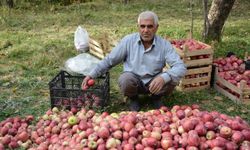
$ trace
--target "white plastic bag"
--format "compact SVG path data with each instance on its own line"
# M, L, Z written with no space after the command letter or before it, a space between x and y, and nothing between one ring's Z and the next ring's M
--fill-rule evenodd
M93 69L100 61L100 60L93 56L88 53L82 53L72 58L68 59L65 63L65 67L66 71L72 73L76 73L85 75L85 76L89 74L92 68Z
M87 52L89 49L89 36L87 31L85 30L87 29L85 29L80 26L78 26L75 32L74 37L74 44L77 51L82 52Z

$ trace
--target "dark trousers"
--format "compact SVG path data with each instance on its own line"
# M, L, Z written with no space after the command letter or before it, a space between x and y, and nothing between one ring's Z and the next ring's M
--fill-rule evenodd
M121 74L119 78L119 86L123 95L131 98L132 97L137 96L140 94L150 94L149 90L149 86L150 82L145 85L137 75L130 72L125 72ZM167 83L161 90L158 95L151 95L157 97L166 96L172 93L176 85L175 85L171 83Z

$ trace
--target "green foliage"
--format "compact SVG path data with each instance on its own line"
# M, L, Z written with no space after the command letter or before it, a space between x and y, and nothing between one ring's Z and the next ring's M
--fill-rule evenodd
M189 1L183 0L132 0L126 5L119 0L111 0L103 1L99 0L87 1L80 3L71 3L71 5L64 6L61 0L51 1L33 0L16 0L14 9L10 9L4 5L0 7L0 111L0 121L10 116L32 114L36 116L43 114L46 110L50 108L50 100L48 83L60 70L66 60L78 54L74 48L73 39L75 29L79 25L86 28L91 37L100 37L106 32L113 38L118 40L125 35L137 31L136 23L138 13L144 10L154 10L158 15L160 20L158 34L163 37L174 39L186 38L190 28L191 18L190 20ZM224 27L223 32L222 43L215 43L215 57L225 56L227 52L232 51L242 58L245 51L250 51L250 28L249 15L250 2L246 0L236 3ZM201 105L202 109L210 111L214 110L234 116L238 115L250 121L249 106L236 105L232 101L221 95L212 89L188 93L184 93L175 91L174 94L166 98L165 104L168 106L190 104L197 103ZM111 97L109 105L103 110L111 112L118 112L127 109L117 83L117 79L122 71L122 64L111 69ZM194 28L193 37L198 40L202 40L203 16L202 1L193 1ZM219 96L224 99L220 101L215 100L214 96ZM151 108L148 106L144 106L144 111ZM224 109L233 107L235 111Z

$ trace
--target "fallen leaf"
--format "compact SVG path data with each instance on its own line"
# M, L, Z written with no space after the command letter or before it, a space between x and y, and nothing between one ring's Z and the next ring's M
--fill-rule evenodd
M245 114L249 112L245 109L243 109L242 108L241 113Z
M219 96L215 96L214 98L215 100L219 100L219 101L223 100L223 98Z
M236 109L232 106L228 108L227 107L227 111L231 112L235 110Z

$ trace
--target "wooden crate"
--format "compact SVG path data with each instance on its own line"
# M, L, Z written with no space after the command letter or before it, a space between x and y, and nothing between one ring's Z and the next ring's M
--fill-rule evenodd
M193 40L196 42L202 44L206 46L204 49L194 50L190 51L188 47L189 46L183 45L183 50L179 48L178 48L173 44L172 44L175 49L182 59L187 66L187 67L200 66L207 65L211 65L213 60L213 54L214 52L212 46L206 44L196 40Z
M224 79L225 78L220 77L218 73L218 68L216 67L215 71L214 88L219 92L225 96L232 100L236 103L241 104L250 104L250 89L247 85L246 82L240 82L240 86L238 87Z
M199 90L209 88L210 86L211 75L212 69L212 65L207 65L205 66L199 67L201 66L189 68L188 67L187 72L183 79L182 78L179 84L176 88L179 91L187 92Z
M114 47L116 45L116 41L101 42L97 42L99 41L92 39L94 38L90 38L89 43L89 53L95 56L100 59L102 59L111 51L112 47Z

